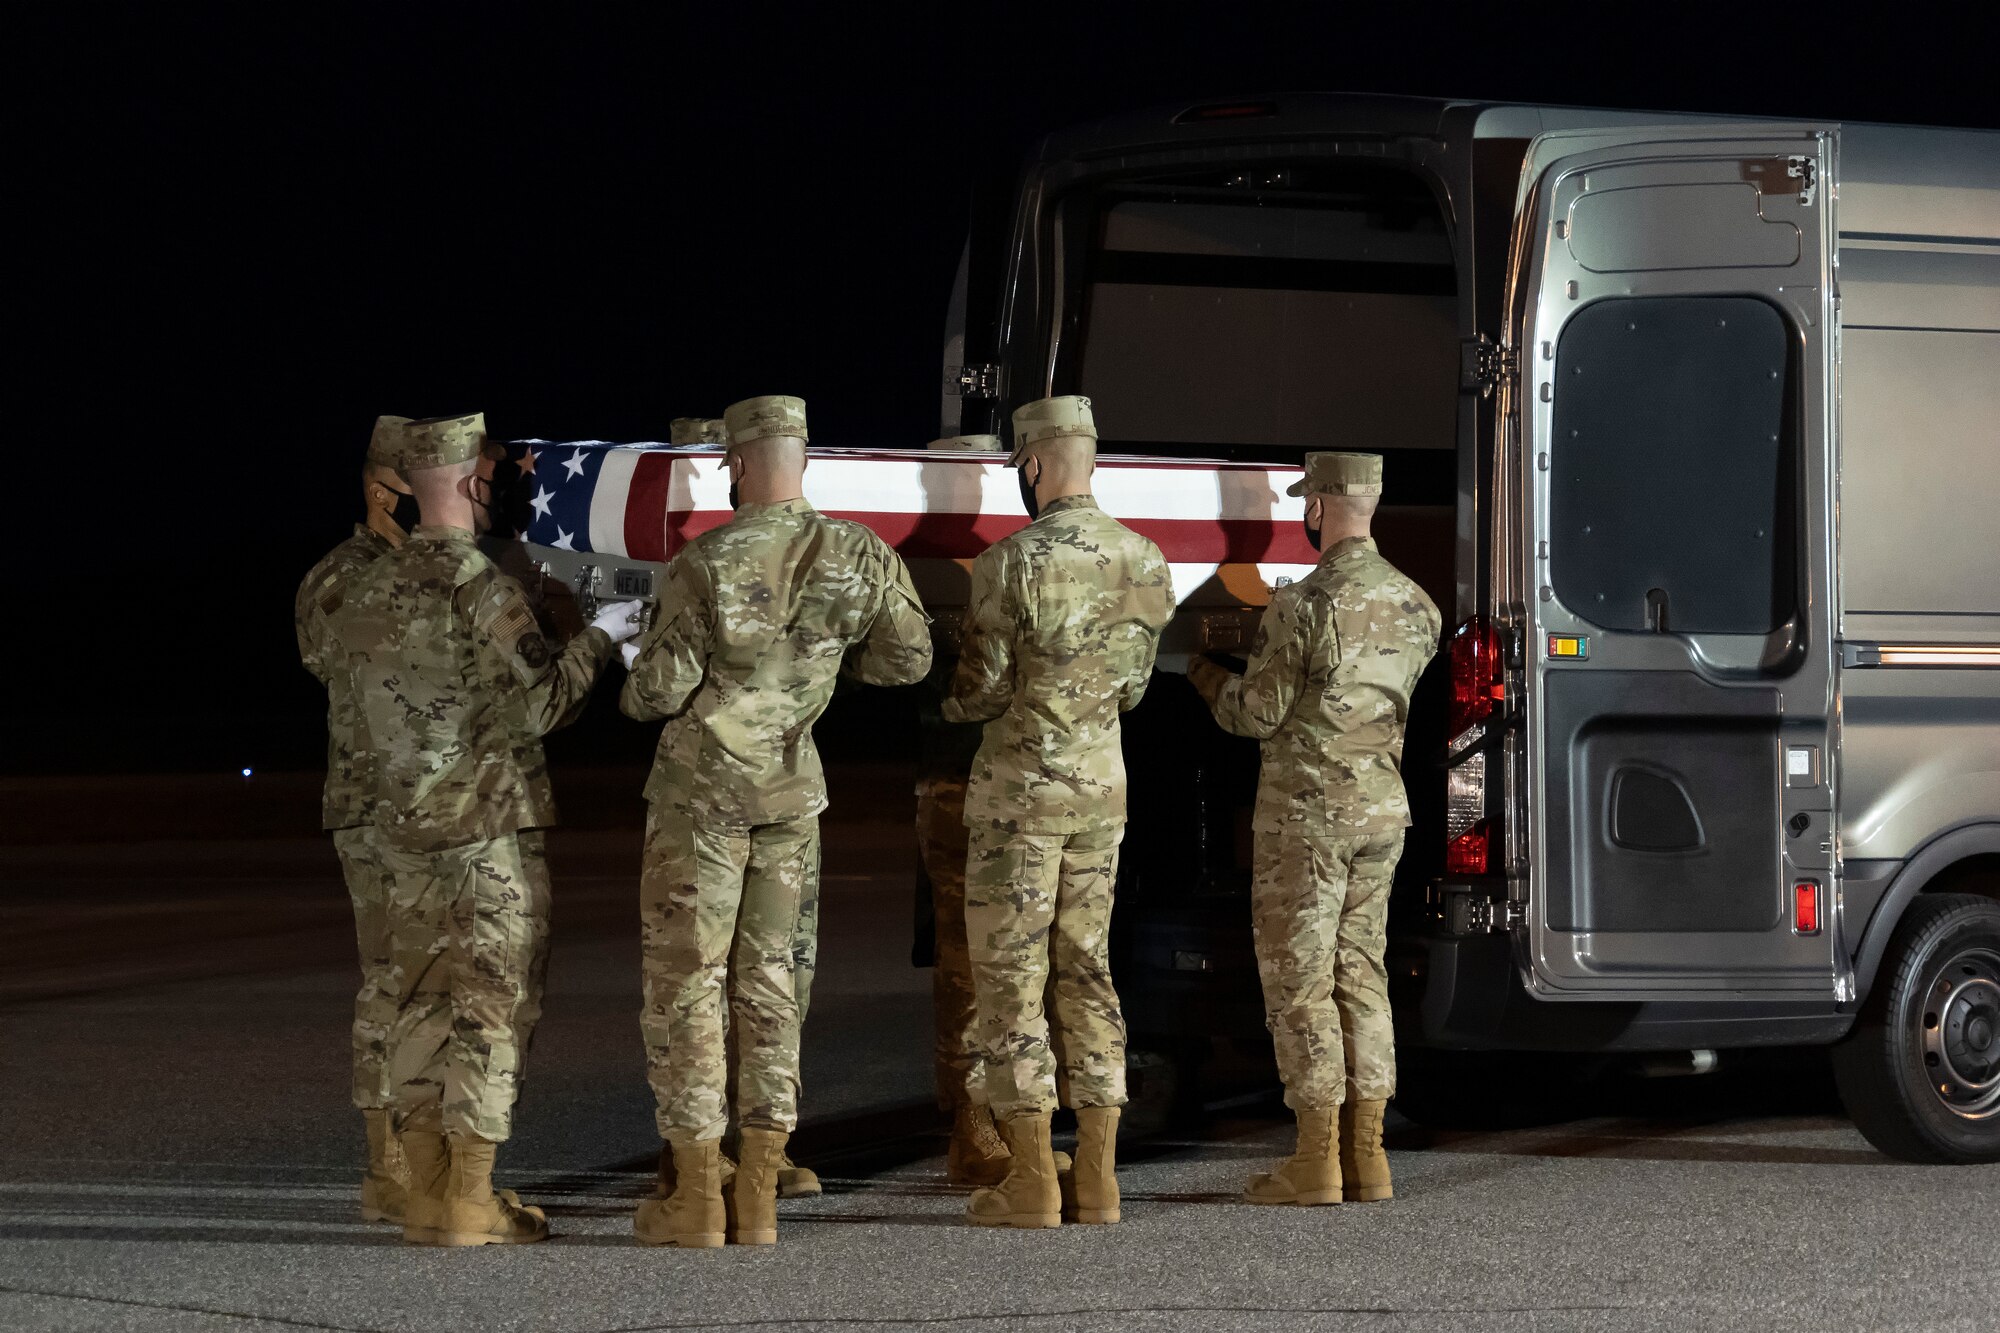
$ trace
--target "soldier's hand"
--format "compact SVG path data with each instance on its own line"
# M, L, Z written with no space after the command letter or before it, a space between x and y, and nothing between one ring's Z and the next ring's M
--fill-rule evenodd
M591 627L605 632L615 644L623 643L637 635L641 627L640 620L643 602L635 599L604 605L591 623Z
M619 650L625 669L629 672L633 667L639 655L639 646L635 643L629 641L619 645Z
M1225 669L1205 656L1196 655L1190 659L1186 677L1202 698L1211 702L1223 684L1231 675Z

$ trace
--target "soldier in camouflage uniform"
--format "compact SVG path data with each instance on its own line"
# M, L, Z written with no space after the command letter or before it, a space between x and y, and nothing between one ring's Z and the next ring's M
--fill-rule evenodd
M675 446L726 445L723 420L715 419L684 417L673 419L670 424L669 442Z
M1395 1085L1393 1035L1383 958L1391 882L1410 818L1399 766L1412 690L1438 645L1442 617L1422 589L1382 558L1368 532L1382 486L1379 454L1314 453L1289 494L1308 496L1305 521L1322 553L1314 572L1273 594L1242 678L1198 657L1188 676L1226 730L1262 741L1260 779L1254 817L1253 926L1267 1015L1287 1098L1298 1119L1297 1151L1274 1171L1253 1177L1245 1197L1256 1203L1318 1204L1385 1199L1392 1195L1388 1165L1380 1145L1382 1113Z
M367 737L374 834L389 881L390 980L398 1007L389 1052L398 1126L410 1174L404 1237L414 1243L457 1245L533 1242L548 1234L543 1214L490 1185L497 1146L509 1135L523 1060L539 1010L550 898L541 831L556 821L540 737L574 719L617 642L637 632L637 602L615 603L564 649L551 647L522 589L479 550L475 537L489 526L490 478L498 446L487 447L483 416L412 422L396 431L393 461L416 493L423 520L399 548L382 556L352 581L338 624L340 650Z
M981 1225L1053 1227L1064 1213L1084 1223L1118 1221L1114 1132L1125 1097L1125 1030L1108 967L1107 939L1127 791L1118 718L1143 696L1174 600L1168 568L1157 547L1101 511L1088 491L1097 438L1088 398L1040 399L1015 411L1013 456L1033 522L984 551L975 562L962 657L942 712L948 722L988 721L964 800L968 837L965 918L984 1052L987 1097L1011 1156L1001 1184L974 1192L968 1218ZM1079 1124L1076 1163L1059 1182L1050 1143L1059 1059Z
M408 419L385 415L376 421L362 473L366 521L308 572L295 597L295 630L301 661L328 691L328 757L321 826L331 833L354 911L362 980L354 1005L352 1101L364 1114L369 1156L361 1189L362 1220L402 1223L407 1177L393 1128L386 1050L395 1015L394 987L389 982L388 884L372 830L367 745L358 702L349 690L334 626L355 577L385 553L402 544L407 532L396 516L399 502L409 500L408 485L394 470L387 455L396 429Z
M982 737L983 723L945 723L931 702L947 693L956 659L940 658L934 665L920 721L921 750L917 797L916 832L933 925L933 995L934 1071L938 1106L953 1117L946 1162L949 1183L963 1187L993 1186L1004 1178L1009 1156L986 1103L984 1069L965 923L965 872L968 842L964 802L974 759ZM932 441L927 449L950 451L997 451L1002 446L995 435L954 436Z
M921 680L931 659L928 623L901 558L861 524L822 518L802 496L807 431L802 401L767 396L733 404L725 415L730 442L725 460L741 502L730 522L693 540L670 564L652 630L631 651L622 709L639 720L667 719L647 788L649 813L641 888L644 1035L659 1127L674 1165L671 1192L640 1204L634 1231L646 1243L692 1246L775 1243L777 1174L798 1113L799 969L816 943L820 814L827 798L811 728L832 697L837 675L886 686ZM725 1021L738 1051L733 1108L741 1128L741 1154L724 1203L720 1143L731 1114Z
M817 896L804 903L794 947L794 985L801 1029L807 1016L812 982L816 969L817 935ZM681 417L670 422L669 443L681 447L721 447L727 444L726 423L720 419ZM722 1167L725 1180L732 1176L740 1142L740 1127L734 1119L736 1073L740 1064L732 1033L727 1043L728 1080L726 1086L726 1103L731 1109L731 1122L723 1138ZM815 1197L823 1191L814 1171L794 1164L786 1153L778 1169L778 1193L780 1198ZM655 1198L669 1198L676 1182L671 1145L664 1142L659 1157Z

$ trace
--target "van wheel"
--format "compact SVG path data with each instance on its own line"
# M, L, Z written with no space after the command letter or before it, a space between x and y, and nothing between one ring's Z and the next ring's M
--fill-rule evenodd
M1842 1099L1858 1128L1875 1147L1892 1157L1923 1163L1983 1163L2000 1161L2000 902L1974 895L1940 894L1918 897L1898 923L1883 969L1852 1034L1833 1049L1834 1067Z

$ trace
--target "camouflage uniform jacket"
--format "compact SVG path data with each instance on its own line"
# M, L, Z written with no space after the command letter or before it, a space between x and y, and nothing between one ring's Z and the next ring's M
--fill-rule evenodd
M333 831L367 824L371 819L367 740L361 711L341 662L334 624L355 578L379 557L393 549L388 540L358 524L353 535L337 546L308 573L295 596L295 629L301 662L327 690L327 772L322 801L322 828Z
M654 623L643 640L621 696L622 710L639 721L667 718L645 794L713 829L743 829L816 815L828 804L821 767L811 732L842 674L867 684L898 685L921 680L932 662L929 622L901 557L860 523L824 518L803 498L772 504L743 504L727 525L700 535L676 556L667 572Z
M1380 556L1373 539L1349 537L1324 552L1315 570L1297 583L1278 589L1263 616L1246 673L1223 683L1209 702L1224 729L1261 740L1261 770L1253 826L1257 832L1289 832L1308 836L1347 837L1394 831L1411 823L1400 765L1411 693L1421 672L1438 649L1441 615L1424 591Z
M1051 501L1032 524L987 548L974 563L963 653L942 713L948 723L1000 719L985 729L968 790L965 821L1030 834L1072 833L1125 821L1126 780L1118 715L1138 704L1150 679L1160 634L1176 608L1168 566L1156 545L1105 514L1088 494Z
M375 823L390 847L430 853L557 822L540 738L576 718L614 647L603 630L587 629L559 651L551 647L524 591L480 550L472 533L456 528L419 525L402 547L380 558L355 581L337 630L373 749Z

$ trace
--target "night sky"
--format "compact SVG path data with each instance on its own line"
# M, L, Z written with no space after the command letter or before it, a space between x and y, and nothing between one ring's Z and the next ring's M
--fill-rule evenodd
M1103 112L1209 96L1293 89L1385 92L1863 120L1998 125L1990 20L1936 20L1932 7L1895 6L1857 23L1822 7L1557 6L1432 9L1400 19L1253 17L1255 6L667 6L582 17L503 6L70 7L59 29L10 33L29 80L13 85L12 282L16 342L6 499L12 608L0 764L10 771L310 767L319 755L321 695L294 658L289 605L298 579L358 515L357 467L372 417L482 411L507 436L663 438L667 421L762 392L801 394L824 442L913 446L935 435L942 315L973 195L1009 178L1036 134Z

